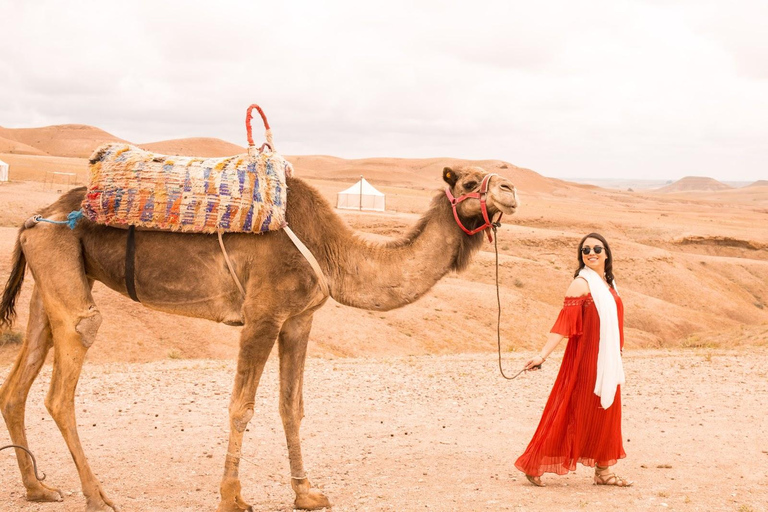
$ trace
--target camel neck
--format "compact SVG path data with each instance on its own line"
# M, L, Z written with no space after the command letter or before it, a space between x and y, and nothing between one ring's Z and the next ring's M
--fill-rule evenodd
M373 242L355 234L316 191L299 180L290 180L289 188L288 222L317 259L328 280L332 297L342 304L369 310L390 310L413 302L423 295L450 270L463 268L482 243L482 232L470 237L463 233L454 220L452 210L444 194L436 195L429 209L404 237L386 242Z
M373 243L352 235L339 249L339 262L332 279L332 294L335 300L346 305L371 310L388 310L414 302L434 286L437 281L453 268L464 235L452 219L450 210L431 209L416 227L403 238L386 243Z

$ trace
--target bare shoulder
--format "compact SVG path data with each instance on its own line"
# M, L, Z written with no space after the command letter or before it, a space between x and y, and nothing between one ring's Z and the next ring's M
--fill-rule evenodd
M585 296L590 293L590 290L586 280L580 277L576 277L572 282L566 292L566 297L578 297Z

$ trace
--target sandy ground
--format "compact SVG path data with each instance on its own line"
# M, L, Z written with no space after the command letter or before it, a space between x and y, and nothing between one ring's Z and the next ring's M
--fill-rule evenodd
M568 476L544 475L548 488L533 488L512 466L532 435L557 370L559 355L541 371L508 383L500 377L493 354L375 359L309 359L305 385L306 418L301 429L306 466L313 482L328 494L336 511L608 510L765 511L768 505L768 349L746 348L735 351L674 350L670 351L636 350L624 355L628 381L623 391L625 449L629 457L619 463L619 473L635 479L635 487L623 489L591 486L591 469L582 467ZM78 391L77 406L79 431L93 467L111 497L126 511L191 511L216 509L228 431L227 407L235 363L219 361L179 360L137 364L128 363L86 364ZM244 496L259 511L290 511L293 498L282 426L277 410L277 365L271 358L256 397L256 412L245 438L241 476ZM85 507L76 472L61 436L41 403L51 374L48 365L31 390L27 413L29 440L48 484L58 486L65 494L64 503L27 504L12 452L4 451L0 459L0 511L80 511ZM510 371L524 364L522 354L504 360ZM0 445L9 442L5 429L0 432ZM0 378L5 378L11 366L2 366Z

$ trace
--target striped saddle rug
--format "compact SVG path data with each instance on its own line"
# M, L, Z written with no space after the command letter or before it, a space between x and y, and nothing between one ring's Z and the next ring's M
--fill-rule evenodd
M293 175L292 165L277 153L271 150L220 158L179 157L156 154L125 143L109 143L98 148L91 157L88 189L82 204L82 211L87 218L96 223L117 227L133 226L154 229L198 233L232 232L257 233L280 229L286 226L285 214L287 194L285 178Z

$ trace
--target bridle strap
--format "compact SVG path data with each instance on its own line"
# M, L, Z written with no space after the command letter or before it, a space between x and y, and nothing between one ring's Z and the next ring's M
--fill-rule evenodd
M461 229L468 235L473 235L486 229L489 242L494 241L490 229L495 223L489 218L487 210L486 199L489 187L490 179L494 176L499 176L495 173L490 173L484 177L478 192L474 192L468 193L456 198L452 194L449 187L444 190L451 204L455 220ZM470 198L474 198L479 200L481 205L481 209L485 223L476 229L470 230L464 226L457 212L457 205L461 202ZM500 222L502 214L500 212L496 222Z

